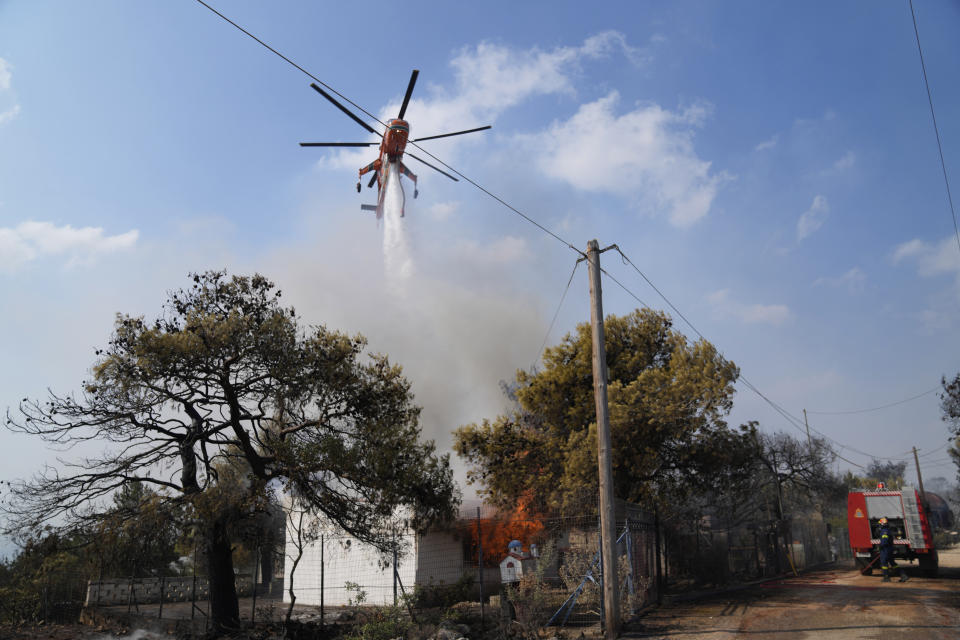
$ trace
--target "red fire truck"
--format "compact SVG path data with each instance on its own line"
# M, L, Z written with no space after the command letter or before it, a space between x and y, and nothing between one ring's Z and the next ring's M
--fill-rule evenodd
M938 557L933 541L933 535L922 495L913 488L904 486L901 490L887 490L881 482L876 491L858 491L848 493L848 518L850 543L858 568L868 576L875 567L875 559L879 553L879 518L886 517L894 542L894 559L910 561L917 560L922 574L929 576L936 576L938 565Z

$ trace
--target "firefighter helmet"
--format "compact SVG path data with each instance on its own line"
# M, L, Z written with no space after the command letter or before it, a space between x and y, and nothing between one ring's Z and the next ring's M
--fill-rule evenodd
M878 522L879 522L880 525L884 525L888 524L888 521L886 517L881 517Z

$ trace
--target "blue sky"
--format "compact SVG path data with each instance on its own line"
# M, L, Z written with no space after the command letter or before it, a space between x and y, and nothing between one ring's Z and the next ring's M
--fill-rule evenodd
M907 2L611 2L584 11L582 3L338 3L219 1L217 7L355 102L378 115L394 115L413 67L422 72L407 115L416 137L492 123L492 131L423 146L580 249L594 237L604 246L616 243L754 385L793 414L874 408L930 390L960 369L960 255L950 215ZM6 311L0 316L0 406L15 406L19 398L78 388L118 312L156 314L168 290L184 285L187 271L219 268L271 276L309 322L365 333L372 346L405 366L424 411L424 431L446 449L453 427L494 415L503 407L497 383L534 362L577 255L465 182L455 183L420 166L420 199L408 198L403 230L413 269L400 280L383 258L383 228L358 208L373 196L354 192L356 171L373 153L301 149L300 140L368 140L365 133L309 88L310 80L193 1L0 1L0 286ZM888 409L848 415L810 414L811 426L833 438L842 457L863 466L874 456L900 458L919 446L926 477L954 475L943 450L947 435L933 394ZM917 0L916 10L947 167L956 191L960 169L959 4ZM57 455L24 437L0 432L4 478L25 476ZM763 429L797 431L752 392L740 386L731 423L759 420ZM589 318L585 268L578 270L549 341ZM603 265L643 301L661 309L665 304L629 266L607 252ZM606 313L628 313L637 301L607 280L604 305Z

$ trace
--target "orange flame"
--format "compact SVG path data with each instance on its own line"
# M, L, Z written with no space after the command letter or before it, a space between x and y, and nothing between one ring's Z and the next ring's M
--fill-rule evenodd
M478 560L478 538L483 551L483 564L487 567L496 567L508 551L508 544L513 540L519 540L524 546L524 550L529 552L529 544L541 542L544 525L543 516L532 511L529 499L522 498L513 511L491 518L476 519L464 524L468 524L464 544L467 557L476 564Z

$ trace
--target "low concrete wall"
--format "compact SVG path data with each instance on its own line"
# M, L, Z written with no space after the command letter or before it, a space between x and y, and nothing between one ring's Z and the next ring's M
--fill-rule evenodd
M206 600L209 593L209 584L206 578L188 576L184 577L138 578L111 578L98 581L88 581L85 606L103 606L123 604L134 602L142 604L164 602L187 602L193 600ZM252 595L252 580L250 575L237 575L236 580L236 587L239 597Z

